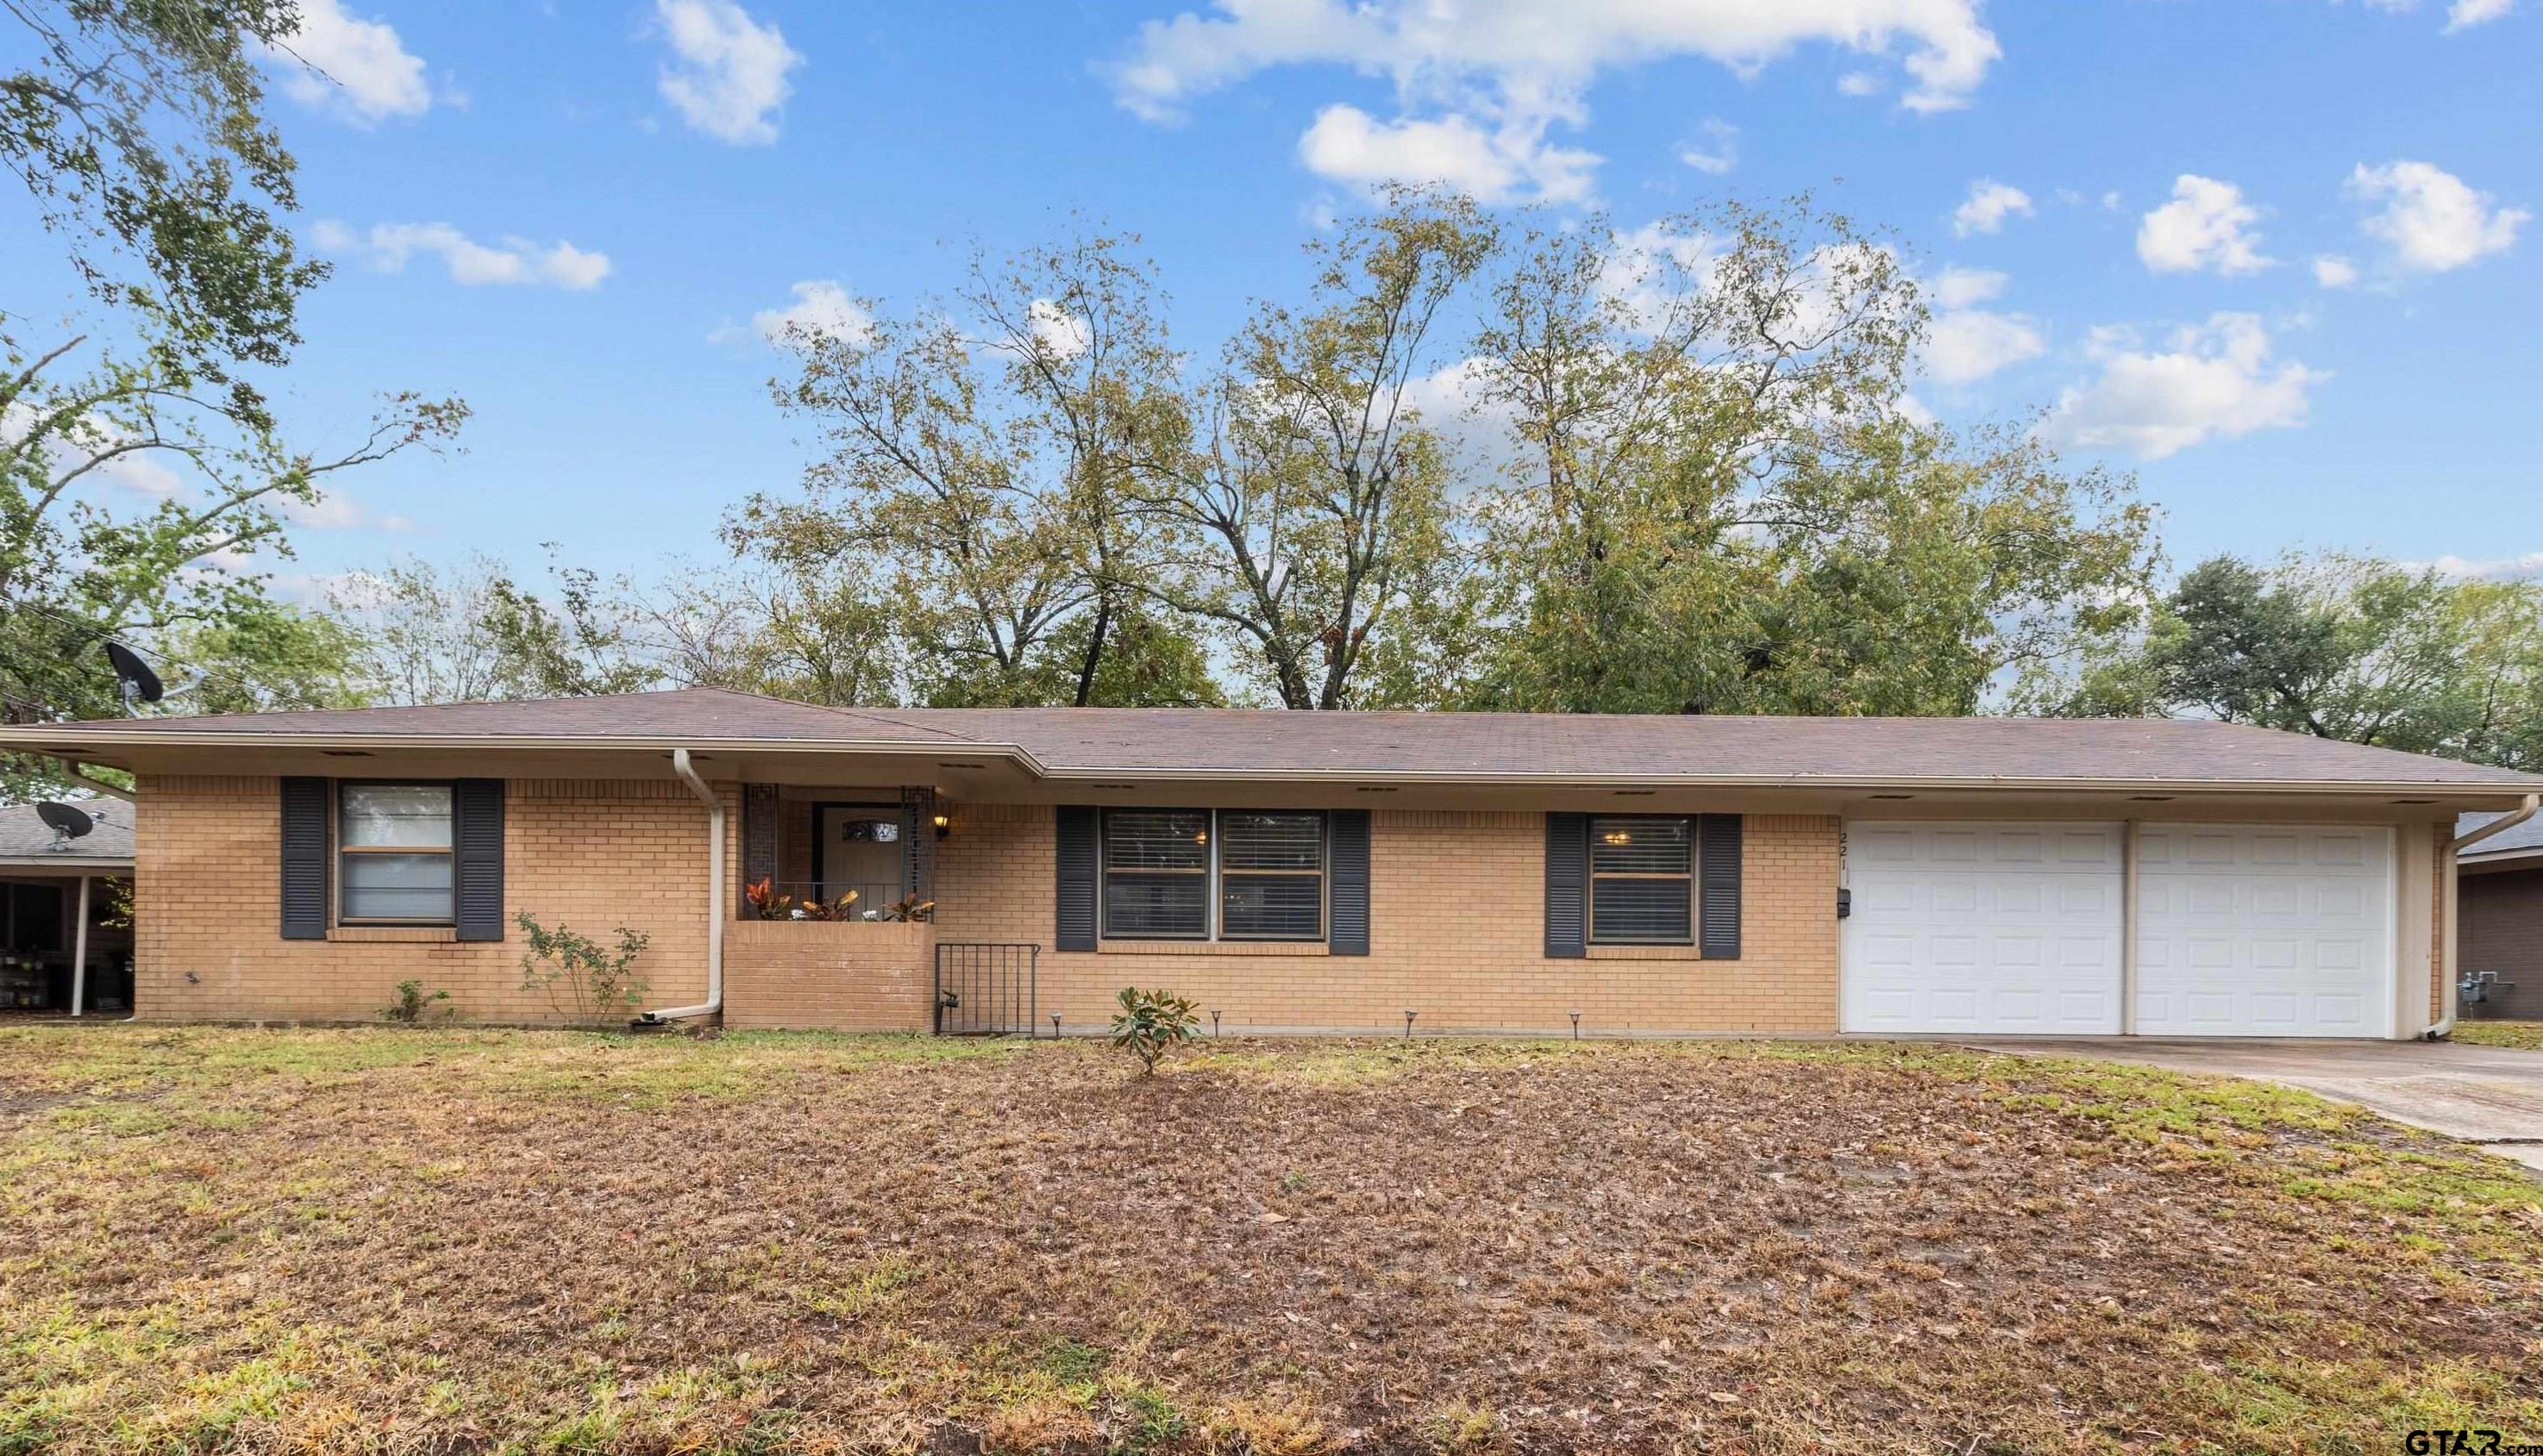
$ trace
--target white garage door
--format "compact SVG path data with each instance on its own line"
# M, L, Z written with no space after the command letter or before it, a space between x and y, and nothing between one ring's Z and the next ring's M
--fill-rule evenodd
M2393 1013L2393 843L2390 829L2359 827L2148 825L2140 830L2136 1032L2146 1035L2387 1036Z
M2122 830L2118 824L1856 822L1848 825L1847 868L1853 911L1844 924L1841 1024L1846 1031L2022 1034L2115 1034L2120 1030Z

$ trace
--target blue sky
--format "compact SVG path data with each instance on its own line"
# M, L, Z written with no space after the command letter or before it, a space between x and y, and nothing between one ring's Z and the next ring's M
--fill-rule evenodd
M313 445L350 433L378 388L461 393L477 409L460 457L401 460L356 482L335 525L298 532L303 569L318 573L484 549L528 562L543 539L600 569L651 572L670 553L712 560L720 512L749 491L792 489L807 447L764 390L783 364L753 325L814 283L902 303L950 285L974 242L995 251L1058 231L1072 210L1142 236L1173 292L1176 336L1211 349L1259 295L1295 296L1303 241L1384 175L1442 176L1512 201L1607 211L1623 230L1723 193L1766 201L1798 190L1891 229L1950 306L1919 401L1951 421L2032 417L2074 455L2136 472L2180 564L2207 553L2331 544L2414 559L2543 565L2543 474L2534 463L2543 375L2543 0L1248 0L1243 4L828 4L792 0L560 0L545 9L459 0L310 0L302 53L327 65L332 87L277 69L276 115L301 161L306 232L340 267L310 305L284 408Z

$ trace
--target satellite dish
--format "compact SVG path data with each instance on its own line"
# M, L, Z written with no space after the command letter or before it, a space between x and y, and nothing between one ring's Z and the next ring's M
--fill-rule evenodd
M165 689L157 674L130 649L118 642L109 640L104 647L118 678L120 694L129 714L138 703L157 703L165 696Z
M57 852L66 848L71 841L87 835L94 829L94 822L89 814L70 805L54 802L41 802L36 806L39 817L56 835L51 849Z

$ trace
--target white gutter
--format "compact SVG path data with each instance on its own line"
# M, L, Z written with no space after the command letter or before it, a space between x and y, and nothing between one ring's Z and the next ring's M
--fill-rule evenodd
M2452 840L2446 849L2457 856L2465 849L2531 820L2543 806L2543 795L2527 794L2520 808L2494 819ZM2444 1016L2425 1034L2427 1039L2437 1040L2449 1037L2459 1017L2460 979L2448 973L2445 984Z
M710 842L707 907L708 919L708 974L706 998L701 1004L649 1011L638 1019L642 1024L656 1025L669 1021L716 1015L723 1010L726 811L721 797L695 772L687 748L673 748L671 758L672 770L709 808Z

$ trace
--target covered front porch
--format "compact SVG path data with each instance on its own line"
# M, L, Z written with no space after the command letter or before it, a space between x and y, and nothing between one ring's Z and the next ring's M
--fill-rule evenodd
M931 787L891 785L744 783L740 788L739 872L732 919L724 927L725 1022L728 1027L962 1033L1031 1033L1040 1025L1034 992L1039 946L941 941L938 928L940 847L953 825Z

